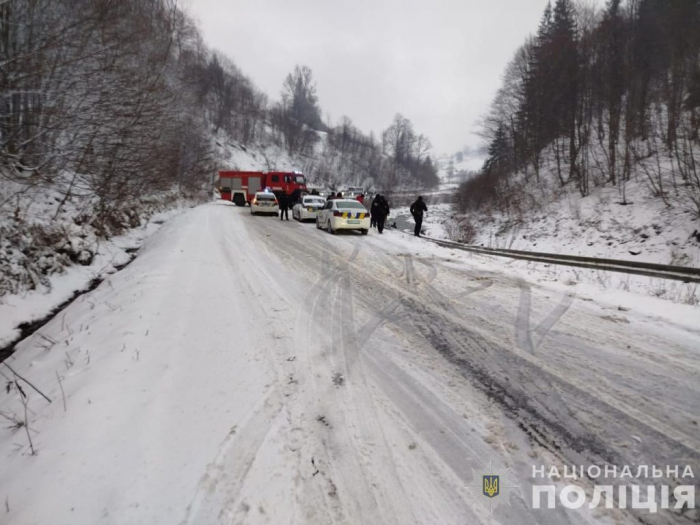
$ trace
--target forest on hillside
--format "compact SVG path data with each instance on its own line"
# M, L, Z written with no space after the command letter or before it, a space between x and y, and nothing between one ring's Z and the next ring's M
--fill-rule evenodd
M379 139L362 133L345 117L337 127L323 121L311 70L302 66L294 67L281 88L281 100L271 102L231 60L207 47L197 26L175 0L7 0L0 3L0 209L14 210L20 197L49 186L64 199L85 199L91 203L85 220L100 226L135 199L161 191L207 195L218 167L212 137L221 133L242 145L276 144L294 158L305 159L313 177L330 181L338 168L361 179L372 179L378 186L406 179L427 187L437 182L436 171L428 154L429 141L414 131L411 122L398 115ZM321 154L318 146L325 133L328 139Z
M585 1L557 0L546 7L536 34L525 41L506 68L501 86L483 123L483 134L489 145L487 160L480 174L463 184L457 194L462 211L490 209L518 213L541 206L562 191L575 191L585 198L595 187L613 186L619 189L619 204L627 204L626 187L631 180L646 184L653 195L669 206L681 206L700 219L700 0L608 0L602 10Z

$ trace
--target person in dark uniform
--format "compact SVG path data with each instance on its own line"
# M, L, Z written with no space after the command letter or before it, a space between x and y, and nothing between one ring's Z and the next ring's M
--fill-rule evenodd
M416 224L414 231L414 235L420 237L421 232L421 228L423 220L423 214L427 211L427 207L422 198L422 196L419 196L416 201L412 204L410 208L410 212L414 219Z
M379 233L382 234L383 232L385 222L390 212L390 208L388 203L384 197L378 194L373 203L372 208L373 209L372 216L375 220L377 227Z
M281 193L278 198L279 205L280 211L280 220L284 220L284 216L288 222L289 218L288 214L289 204L289 198L285 193Z

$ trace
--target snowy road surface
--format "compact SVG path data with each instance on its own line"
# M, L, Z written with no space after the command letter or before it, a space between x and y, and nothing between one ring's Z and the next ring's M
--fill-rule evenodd
M394 231L365 237L351 233L332 236L310 225L251 216L249 210L213 202L168 221L144 246L135 262L80 299L21 345L7 364L53 400L50 404L3 366L3 381L12 385L0 395L1 432L0 522L16 524L185 524L240 523L466 524L697 523L698 514L589 508L594 485L619 483L586 479L575 481L587 492L587 505L577 510L532 508L532 485L551 482L533 478L533 466L596 465L689 465L700 472L700 324L694 329L542 288ZM509 502L490 512L467 488L489 461L510 469L517 487ZM16 383L29 398L26 411ZM27 429L37 455L30 455Z

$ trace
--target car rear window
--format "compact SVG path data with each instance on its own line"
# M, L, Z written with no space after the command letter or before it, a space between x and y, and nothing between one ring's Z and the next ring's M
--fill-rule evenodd
M363 205L359 202L355 201L339 201L341 202L337 202L337 207L340 209L365 209Z
M318 204L325 204L325 203L324 199L318 198L308 198L303 201L305 205Z
M259 200L274 200L275 198L274 194L259 194L255 197Z

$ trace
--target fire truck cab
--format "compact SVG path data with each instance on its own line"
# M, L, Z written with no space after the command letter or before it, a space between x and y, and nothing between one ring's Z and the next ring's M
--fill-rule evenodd
M240 171L219 171L218 187L222 200L228 200L239 206L244 206L251 203L256 193L268 189L279 196L283 194L290 196L307 191L305 176L299 172L262 172Z

